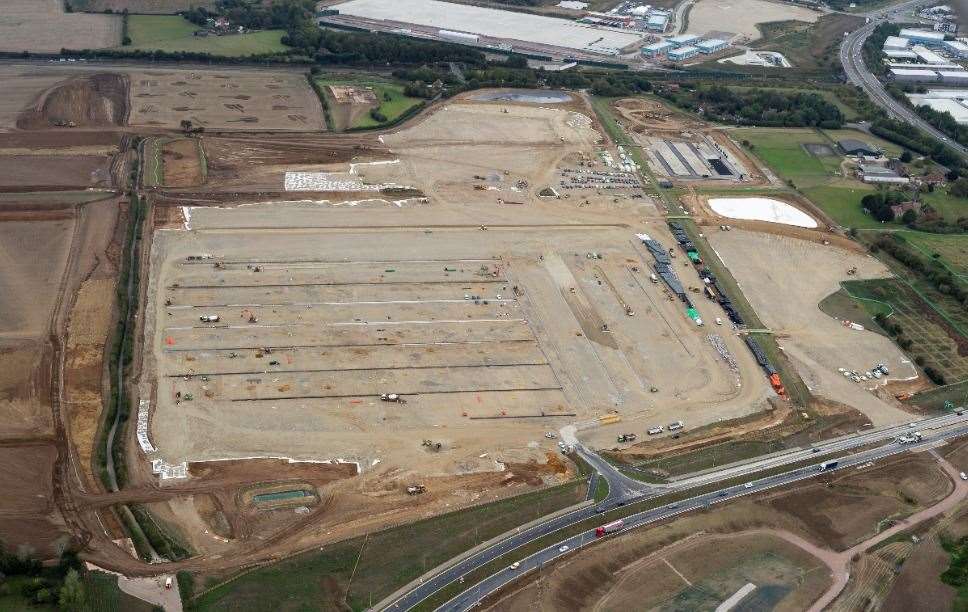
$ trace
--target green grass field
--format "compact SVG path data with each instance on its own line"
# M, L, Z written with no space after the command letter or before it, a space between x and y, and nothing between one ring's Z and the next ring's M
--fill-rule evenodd
M373 87L380 105L377 110L386 117L386 121L377 121L368 113L361 116L352 127L357 128L364 128L377 127L393 122L412 108L422 103L423 100L405 95L403 86L394 84L374 83Z
M291 610L344 609L363 610L420 575L459 554L508 530L584 500L587 486L582 480L421 521L328 546L321 550L303 554L244 574L203 594L194 601L196 610L238 610L275 612L281 609Z
M926 257L934 258L936 254L938 259L953 273L968 282L968 235L962 234L932 234L923 232L905 231L900 234L904 239Z
M858 130L850 129L841 129L837 130L823 130L824 134L830 138L833 142L844 139L857 139L872 144L881 148L890 157L899 157L903 150L902 147L878 137Z
M338 129L360 129L375 128L391 124L413 108L426 102L422 99L408 96L404 93L405 88L402 84L374 78L369 75L363 75L347 77L341 76L324 75L314 79L318 89L326 98L325 102L329 108L334 109L336 105L325 88L330 85L340 85L372 88L379 103L377 109L387 120L378 122L369 112L362 113L354 120L352 124Z
M197 37L192 34L201 28L179 16L163 15L129 15L128 34L132 42L127 49L158 50L169 52L194 52L225 56L243 56L285 52L289 48L280 42L284 34L280 29L233 35Z
M859 181L837 175L843 157L837 152L833 141L825 135L813 129L792 129L750 128L734 130L733 135L738 140L748 140L753 146L752 152L782 178L791 182L795 187L832 217L836 222L845 227L870 228L883 228L882 224L863 212L860 206L860 199L875 189ZM820 157L813 155L803 145L828 145L833 155ZM836 135L843 132L834 130L830 132ZM891 223L888 227L897 227Z

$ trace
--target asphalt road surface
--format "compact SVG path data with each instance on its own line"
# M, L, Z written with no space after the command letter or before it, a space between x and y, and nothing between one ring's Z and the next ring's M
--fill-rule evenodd
M870 451L864 451L841 460L840 467L859 464L911 448L893 442L898 436L916 431L924 433L925 443L968 433L968 415L949 414L908 424L852 434L803 449L796 449L762 458L738 463L662 485L641 483L625 475L595 454L576 444L576 449L609 483L609 496L602 503L581 508L515 532L490 546L450 565L444 565L440 571L427 578L381 609L396 611L409 610L440 589L513 550L564 528L625 504L672 492L710 484L802 461L811 457L829 454L887 441L887 446ZM625 519L626 529L660 520L713 503L817 475L817 465L813 465L796 471L755 481L752 488L734 487L679 503L677 508L662 508L641 513ZM586 534L564 541L532 556L516 570L505 570L493 575L441 608L445 610L464 610L519 575L568 552L558 552L558 546L567 545L570 550L587 542L591 536Z
M621 534L632 529L671 518L677 515L709 507L713 505L817 476L826 472L864 465L898 453L928 447L945 439L968 434L968 424L963 423L952 427L924 434L923 442L902 445L894 441L874 449L861 451L839 459L835 468L824 470L817 465L812 465L704 494L679 502L625 517L623 529L615 533ZM505 568L473 586L438 608L438 612L461 612L473 608L485 597L497 591L527 572L538 570L544 565L567 555L597 540L593 529L563 540L522 560L517 568Z
M886 111L892 118L909 123L928 133L936 139L955 150L963 156L968 156L968 148L962 146L920 118L916 113L899 102L887 93L882 83L868 69L863 61L862 50L864 42L880 22L881 18L887 16L896 11L905 11L921 5L932 4L932 2L924 0L914 0L868 13L865 16L870 18L870 22L862 26L845 37L840 50L840 59L849 82L861 87L866 92L873 102Z

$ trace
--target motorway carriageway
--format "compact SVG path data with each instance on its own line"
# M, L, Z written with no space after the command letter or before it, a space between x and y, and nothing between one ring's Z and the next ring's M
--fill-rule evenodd
M733 486L654 509L644 511L624 518L625 525L618 535L634 528L665 520L681 514L709 507L713 504L724 502L817 476L822 473L865 465L898 453L929 448L943 440L968 434L968 424L961 424L951 428L924 435L923 442L905 445L892 442L878 448L859 452L839 459L836 468L822 471L815 465L810 465L781 474L770 476L741 485ZM499 590L523 574L541 567L600 539L595 537L593 529L563 540L523 559L517 569L505 568L465 591L438 608L438 612L462 612L476 606L482 598Z
M957 423L968 421L968 416L950 414L915 422L913 426L906 424L854 434L816 445L816 452L809 448L790 451L782 454L732 465L710 472L686 478L673 483L662 485L634 482L595 454L591 463L610 484L609 498L597 505L580 508L516 532L504 539L455 563L444 565L442 570L416 584L382 609L387 610L409 610L442 588L511 551L554 532L619 506L653 497L741 476L805 460L815 455L820 456L887 440L892 441L901 434L917 430L929 436L928 432ZM816 474L816 466L811 466L809 475ZM518 573L528 570L523 564ZM891 443L890 448L902 448ZM581 454L588 459L587 452Z

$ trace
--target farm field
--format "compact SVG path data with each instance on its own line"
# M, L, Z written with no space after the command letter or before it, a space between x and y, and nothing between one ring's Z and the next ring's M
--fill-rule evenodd
M215 0L71 0L72 6L76 12L87 12L102 13L109 10L119 14L126 9L132 14L172 14L182 11L200 7L209 9L214 8Z
M743 128L732 131L737 140L746 140L753 145L752 153L758 157L782 178L792 182L794 186L843 227L878 228L884 226L862 211L860 201L863 196L873 191L872 187L854 179L834 175L839 171L843 156L836 150L834 142L814 130L804 129L787 129Z
M861 299L861 304L873 314L887 305L892 310L891 319L901 325L904 336L912 341L912 356L921 355L925 360L925 365L931 365L940 371L949 382L968 380L968 357L960 355L959 344L966 342L953 330L912 291L907 284L897 279L888 280L848 281L843 284L850 295Z
M196 36L192 35L199 27L183 18L175 15L130 15L128 30L132 42L128 49L157 50L169 52L190 52L226 56L243 56L268 54L282 52L289 48L280 42L284 32L280 30L269 30L243 34Z
M0 51L12 51L59 52L62 48L73 49L93 49L113 47L120 44L121 20L120 15L65 13L62 0L6 0L3 4L3 10L0 14Z
M130 74L130 125L178 128L182 120L189 120L196 126L208 129L258 130L263 129L314 131L325 129L325 123L319 99L301 74L292 72L233 71L172 69L136 71Z
M937 234L922 232L905 231L899 233L907 243L911 244L924 256L942 261L950 271L968 281L968 235L962 234Z
M316 84L326 97L335 130L342 131L347 129L372 128L396 122L401 116L420 104L425 103L422 99L406 96L403 85L380 80L361 78L337 78L324 76L315 79ZM371 115L371 109L379 113L386 119L378 120Z

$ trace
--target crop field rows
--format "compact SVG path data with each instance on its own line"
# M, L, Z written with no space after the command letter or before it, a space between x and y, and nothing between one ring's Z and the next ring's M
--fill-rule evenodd
M889 304L893 309L892 319L902 326L904 336L911 339L914 345L929 357L928 363L933 361L949 383L968 379L968 357L959 355L957 346L947 333L925 313L925 309L919 305L923 302L903 283L896 280L876 280L870 281L849 282L844 284L852 296L874 300Z

